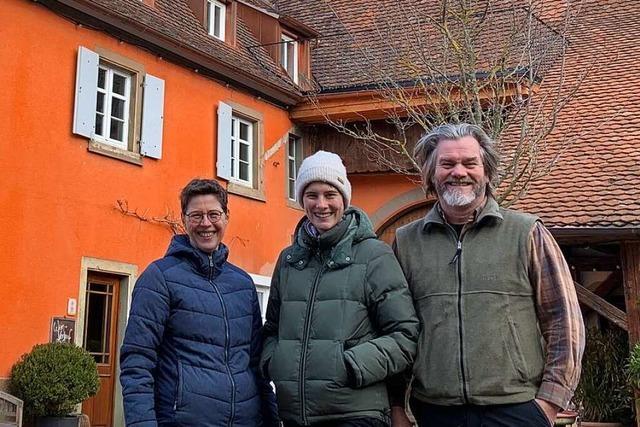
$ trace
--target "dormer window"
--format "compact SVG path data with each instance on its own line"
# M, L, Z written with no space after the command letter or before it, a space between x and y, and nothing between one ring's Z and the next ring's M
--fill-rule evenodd
M225 37L225 24L226 8L225 4L215 0L207 0L207 25L209 34L218 39L224 41Z
M281 35L280 54L280 64L297 85L298 82L298 42L294 39L284 34Z

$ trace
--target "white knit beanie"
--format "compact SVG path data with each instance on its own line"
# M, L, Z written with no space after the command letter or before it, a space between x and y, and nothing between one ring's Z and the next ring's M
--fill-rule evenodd
M311 183L319 181L327 183L335 187L343 196L345 209L349 206L351 197L351 185L347 177L346 169L342 162L342 160L337 154L324 151L319 151L314 154L304 159L299 169L295 186L296 196L299 204L303 207L303 196L305 188Z

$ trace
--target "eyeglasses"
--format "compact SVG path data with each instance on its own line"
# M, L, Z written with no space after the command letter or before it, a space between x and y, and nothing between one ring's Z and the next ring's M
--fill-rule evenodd
M221 220L224 213L221 211L216 210L212 210L205 213L201 212L192 212L185 215L190 223L195 224L201 224L204 218L206 216L211 223L216 223Z

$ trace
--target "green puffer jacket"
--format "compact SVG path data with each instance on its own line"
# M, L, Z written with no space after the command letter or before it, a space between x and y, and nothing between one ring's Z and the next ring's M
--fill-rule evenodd
M356 208L349 208L345 213L345 219L318 238L311 237L303 227L306 217L298 224L295 243L281 253L273 277L265 327L265 342L260 364L262 373L275 382L281 419L305 425L331 420L366 417L377 418L388 423L390 410L385 379L406 369L412 364L416 349L419 324L404 276L390 247L376 238L366 214Z

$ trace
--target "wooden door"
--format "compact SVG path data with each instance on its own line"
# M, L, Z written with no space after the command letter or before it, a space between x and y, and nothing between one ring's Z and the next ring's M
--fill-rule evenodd
M418 206L415 206L399 214L382 225L377 232L378 237L383 241L391 245L395 238L395 233L396 229L402 226L424 217L428 211L433 206L433 202L426 202Z
M113 416L115 381L116 377L115 373L118 337L117 332L119 305L119 293L120 281L118 277L114 276L90 272L87 279L84 327L84 347L94 358L97 364L100 378L100 388L96 396L85 401L82 405L82 412L88 416L92 427L112 427Z

